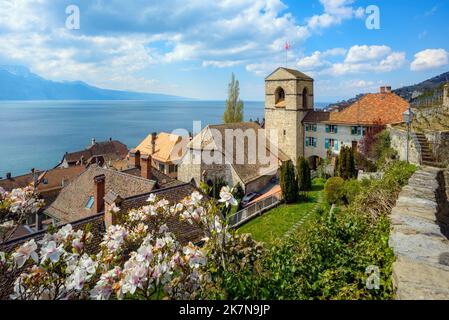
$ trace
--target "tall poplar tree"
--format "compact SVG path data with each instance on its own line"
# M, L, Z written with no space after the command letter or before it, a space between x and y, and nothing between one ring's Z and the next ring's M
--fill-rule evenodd
M224 123L237 123L243 121L243 111L244 105L243 101L239 97L240 90L239 87L239 81L235 77L234 73L232 73L231 80L229 84L228 91L228 98L226 101L226 109L223 117Z

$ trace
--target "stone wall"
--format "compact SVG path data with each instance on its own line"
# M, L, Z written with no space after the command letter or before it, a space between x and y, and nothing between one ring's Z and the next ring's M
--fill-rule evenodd
M447 196L446 184L442 170L428 167L416 172L410 179L408 184L400 193L396 205L391 214L392 230L390 236L390 245L394 251L396 258L393 268L393 280L397 299L411 300L434 299L449 299L449 207Z
M399 156L399 160L406 161L407 157L407 131L393 126L389 126L388 130L390 134L391 142L391 147L397 151ZM409 161L414 164L421 165L421 160L420 147L418 142L414 140L411 135L409 142Z

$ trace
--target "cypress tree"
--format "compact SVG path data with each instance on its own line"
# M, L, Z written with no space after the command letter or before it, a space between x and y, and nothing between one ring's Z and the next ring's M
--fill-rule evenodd
M298 190L301 192L311 191L312 187L311 174L310 167L308 161L303 157L299 157L297 163L297 174Z
M295 175L295 170L292 161L289 160L283 163L281 167L280 174L280 184L283 196L286 203L292 203L297 200L298 192L298 186Z

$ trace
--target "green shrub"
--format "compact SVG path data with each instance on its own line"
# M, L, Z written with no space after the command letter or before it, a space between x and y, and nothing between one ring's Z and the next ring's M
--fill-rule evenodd
M324 191L326 199L330 204L334 204L340 201L344 196L344 191L345 182L342 178L338 177L333 177L329 179L328 179L324 187Z
M363 182L368 187L359 191L355 201L346 208L332 214L328 210L321 215L316 215L293 234L271 247L262 260L261 269L265 271L252 279L252 285L258 289L256 299L299 299L303 300L318 299L330 300L335 299L351 300L366 299L392 299L394 292L392 282L392 265L394 261L394 254L389 245L390 226L388 216L392 207L384 207L378 204L386 199L391 202L395 201L401 188L407 181L416 168L403 162L395 162L387 168L384 178L378 181L370 180ZM371 264L380 268L380 290L371 290L366 287L367 274L366 270ZM372 219L370 210L378 210L380 213L376 219ZM363 202L370 197L374 201ZM347 185L354 184L348 180Z
M379 168L383 168L393 161L398 159L398 155L397 151L390 147L387 148L383 149L380 154L380 156L376 163L377 167Z
M391 142L389 131L385 130L383 130L375 136L375 142L372 147L371 150L371 154L370 156L375 159L380 159L382 154L385 150L390 148Z
M346 181L344 187L344 194L346 199L349 204L353 202L356 197L361 191L362 189L361 184L359 181L352 179Z
M283 163L280 169L280 184L284 201L287 203L292 203L296 201L298 196L298 186L295 174L295 169L292 162L290 160Z

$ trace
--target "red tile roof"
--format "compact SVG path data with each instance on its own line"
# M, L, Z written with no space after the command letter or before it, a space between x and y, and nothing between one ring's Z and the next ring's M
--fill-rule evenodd
M394 124L403 122L403 113L407 110L409 105L407 101L393 93L378 93L376 94L368 94L356 102L340 112L309 111L306 115L303 120L304 123L317 123L340 124L369 125L380 124Z
M342 124L361 124L370 125L378 123L381 124L391 124L403 122L403 113L407 110L409 105L407 101L393 93L378 93L376 94L368 94L347 108L340 112L334 112L330 113L329 123Z

